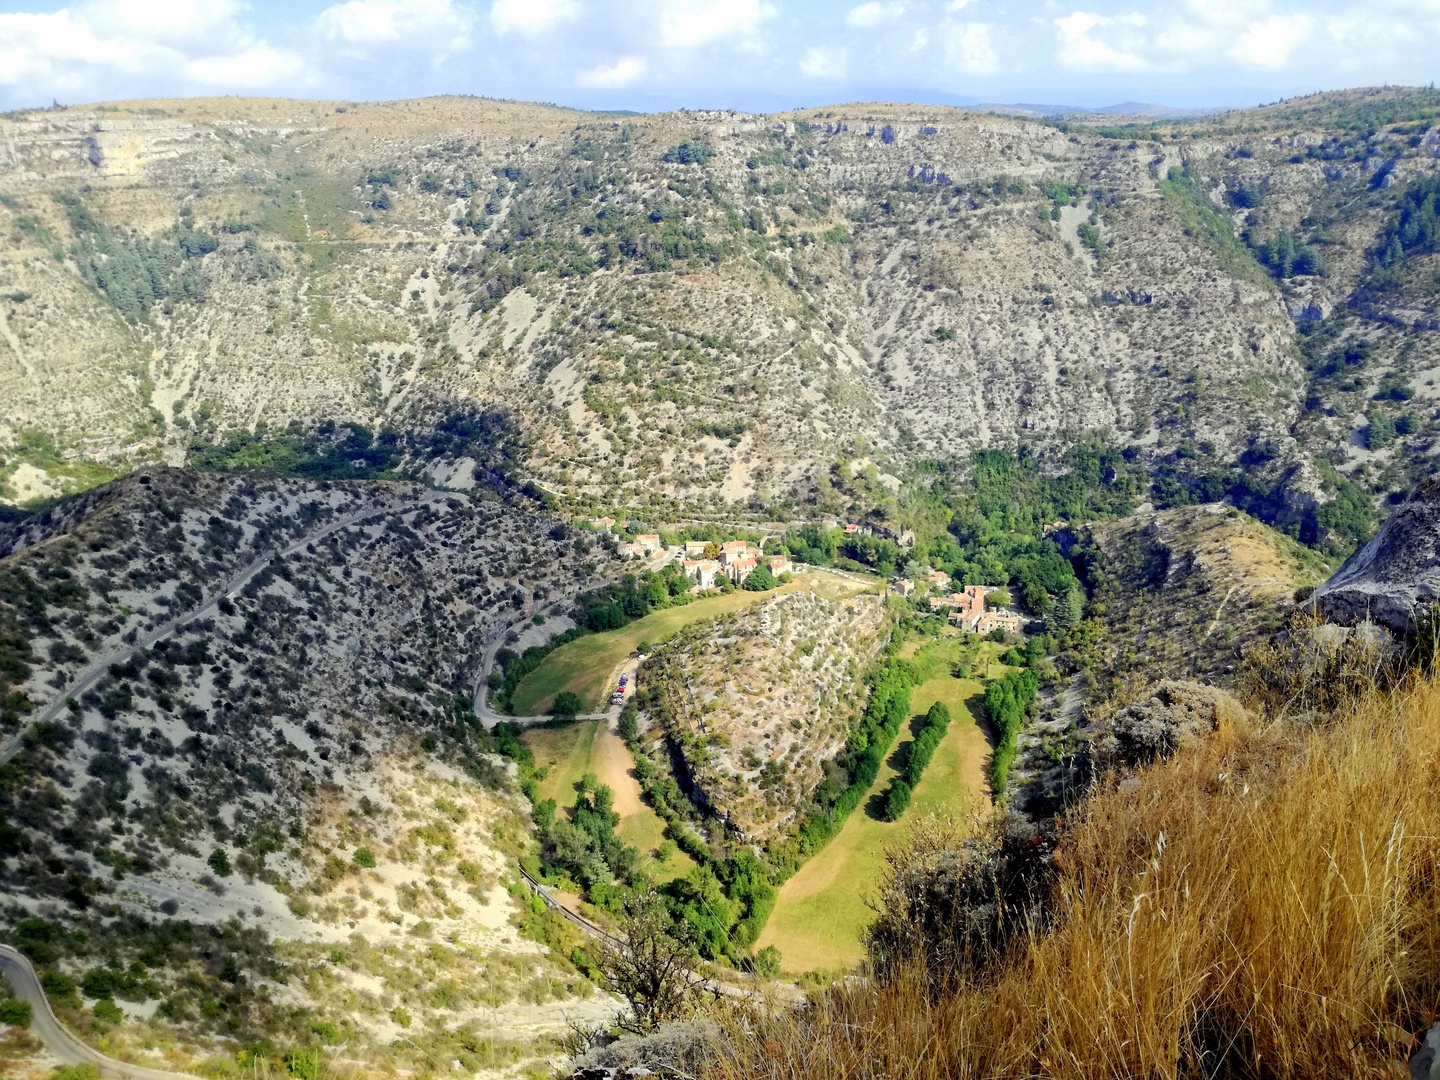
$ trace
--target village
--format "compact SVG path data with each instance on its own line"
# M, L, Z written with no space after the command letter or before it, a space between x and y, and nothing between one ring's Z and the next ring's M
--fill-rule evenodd
M766 540L764 545L781 549L770 553L748 540L672 539L668 545L658 533L635 533L633 540L622 540L615 550L619 558L646 562L652 570L675 561L700 592L720 588L727 582L732 586L741 586L762 566L777 583L806 570L806 563L794 560L777 539ZM888 591L912 602L918 613L945 618L948 623L966 633L984 635L995 633L1016 634L1023 633L1027 618L1009 608L1009 592L1005 585L965 585L956 592L950 576L942 570L933 569L915 579L894 576L888 583ZM887 530L826 517L817 523L790 522L792 532L812 523L823 529L836 529L845 537L878 533L908 548L914 545L913 531ZM597 517L584 522L593 530L619 534L615 518Z

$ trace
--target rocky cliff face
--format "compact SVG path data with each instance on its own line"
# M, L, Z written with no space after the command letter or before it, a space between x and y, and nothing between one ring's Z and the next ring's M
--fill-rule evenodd
M1421 483L1405 504L1394 512L1371 541L1361 548L1328 580L1316 590L1312 602L1317 612L1330 622L1351 626L1370 621L1401 635L1411 631L1440 597L1440 476L1432 476Z
M871 104L775 117L693 112L617 120L544 107L455 99L360 105L226 99L90 107L39 112L0 124L0 387L7 498L15 501L89 483L151 457L181 461L195 439L332 420L421 431L452 410L505 407L529 441L526 469L554 491L613 502L830 498L834 458L876 465L874 499L916 460L962 456L976 446L1056 447L1094 430L1156 462L1185 454L1212 468L1232 468L1244 453L1292 517L1329 497L1309 455L1331 449L1377 484L1402 484L1415 453L1350 444L1366 399L1399 370L1420 401L1440 395L1422 373L1440 365L1423 292L1382 293L1365 311L1405 307L1404 317L1345 323L1339 312L1368 280L1370 251L1400 189L1435 167L1434 153L1388 128L1358 142L1326 113L1300 121L1266 113L1184 123L1152 142L952 110ZM1296 327L1315 323L1337 343L1371 341L1362 386L1308 393ZM1234 234L1245 227L1323 252L1329 274L1276 278Z

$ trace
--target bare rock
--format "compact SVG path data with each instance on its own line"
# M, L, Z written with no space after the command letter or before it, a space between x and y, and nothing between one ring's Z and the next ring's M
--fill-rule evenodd
M1240 719L1246 710L1231 694L1214 687L1193 682L1166 680L1158 684L1150 697L1127 705L1116 713L1103 736L1096 743L1099 758L1123 765L1137 765L1171 755L1189 740L1214 730L1224 721Z
M1311 598L1315 610L1328 621L1349 627L1370 621L1401 635L1409 632L1440 595L1440 474L1423 480L1406 503L1394 512L1371 541L1357 551Z
M695 1075L704 1063L714 1057L724 1045L721 1030L712 1020L672 1021L653 1033L642 1037L628 1036L589 1051L571 1062L569 1077L587 1080L619 1080L648 1076L654 1073Z
M1408 1063L1408 1074L1412 1080L1440 1080L1440 1023L1429 1030L1411 1056Z

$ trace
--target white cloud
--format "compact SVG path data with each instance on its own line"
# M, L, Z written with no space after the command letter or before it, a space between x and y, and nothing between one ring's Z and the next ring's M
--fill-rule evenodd
M563 23L574 20L580 13L580 6L577 0L494 0L490 9L491 26L497 34L503 35L512 30L525 34L535 34L551 30Z
M958 13L976 0L951 0L946 6L946 11L953 14Z
M136 37L152 42L179 44L207 41L213 46L217 36L224 38L241 33L237 19L249 6L234 0L95 0L74 6L74 13L100 37Z
M839 80L845 78L847 65L847 53L845 49L836 47L819 46L808 48L800 61L799 68L802 74L809 78L832 80Z
M225 87L251 91L285 88L292 92L313 84L314 76L297 54L276 49L255 38L238 19L247 8L235 0L96 0L52 13L0 13L0 84L19 88L29 101L62 94L102 99Z
M1123 47L1119 48L1093 35L1092 31L1100 28L1144 25L1144 16L1137 13L1128 16L1113 18L1089 12L1077 12L1054 21L1060 33L1061 47L1058 58L1062 65L1074 70L1109 73L1132 72L1147 68L1146 61Z
M232 56L220 56L190 60L184 64L183 71L189 80L203 87L261 90L304 83L304 63L297 55L282 53L264 44Z
M900 19L905 13L905 5L899 0L885 4L877 0L871 0L850 9L845 19L846 25L853 28L870 30L882 28L888 22Z
M1271 69L1282 69L1288 64L1291 53L1309 32L1309 19L1303 15L1288 17L1273 15L1267 19L1250 23L1226 55L1248 66Z
M423 49L446 54L463 50L469 46L469 34L474 22L474 14L470 9L457 6L449 0L348 0L326 8L316 17L316 27L326 39L364 51L378 47Z
M1000 69L1000 61L993 42L992 25L984 22L947 22L943 29L943 36L946 64L958 74L976 76L986 76L996 74Z
M608 89L628 86L644 76L648 68L645 58L637 56L621 57L614 65L600 65L577 74L576 79L577 84L584 87Z
M660 25L662 43L668 46L689 47L707 44L722 38L752 33L765 19L774 15L774 8L760 0L672 0L661 14Z

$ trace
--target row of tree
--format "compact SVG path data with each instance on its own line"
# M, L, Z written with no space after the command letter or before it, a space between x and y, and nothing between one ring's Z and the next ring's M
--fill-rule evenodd
M991 773L992 791L997 798L1007 787L1009 769L1017 753L1017 737L1023 725L1028 710L1038 691L1038 679L1034 669L1027 668L990 683L986 688L984 699L986 710L996 734L996 741L992 756Z
M951 717L947 706L937 700L922 718L915 722L913 739L904 749L904 764L899 775L893 781L884 799L882 815L886 821L897 821L909 807L913 792L948 729Z

